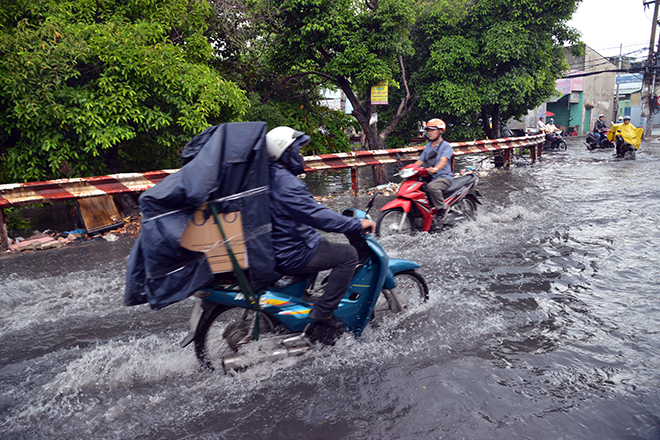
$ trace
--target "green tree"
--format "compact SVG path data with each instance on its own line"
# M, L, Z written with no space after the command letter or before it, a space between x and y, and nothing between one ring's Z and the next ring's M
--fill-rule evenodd
M211 67L213 48L204 35L211 10L208 3L203 0L4 0L0 17L0 160L4 181L29 181L76 175L91 175L106 172L137 171L179 166L179 151L190 138L212 124L241 119L249 105L245 92L222 77Z
M276 30L281 29L281 19L278 15L278 9L273 3L256 0L209 0L215 12L212 18L207 34L215 50L214 65L223 77L231 79L248 93L251 105L244 117L248 120L258 120L267 122L270 128L282 125L290 126L308 133L312 136L312 141L305 149L304 154L322 154L350 150L349 138L346 134L355 131L355 119L340 111L332 110L322 104L324 89L328 84L326 79L301 72L290 63L283 68L276 63L272 63Z
M359 2L348 0L283 0L273 16L277 24L271 29L273 45L271 55L268 61L275 71L288 74L288 78L313 77L328 87L342 90L353 107L352 114L366 136L370 149L384 148L385 140L402 118L415 107L416 95L407 88L407 79L403 62L404 57L413 54L410 34L415 17L414 3L408 0L370 0ZM405 91L400 101L390 103L396 110L380 133L377 124L370 124L376 108L370 101L370 88L380 81L388 81L391 87L400 87ZM383 167L377 167L375 175L376 183L383 183L386 179Z
M549 0L545 1L527 0L456 0L451 10L436 8L420 23L425 35L419 48L427 54L427 63L410 80L421 92L421 105L459 125L474 127L479 123L488 137L498 138L500 122L519 117L544 102L555 93L556 80L567 70L563 46L571 42L579 52L579 35L566 25L581 0Z

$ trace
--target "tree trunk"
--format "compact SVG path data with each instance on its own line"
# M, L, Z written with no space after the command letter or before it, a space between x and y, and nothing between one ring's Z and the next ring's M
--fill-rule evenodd
M405 74L405 70L402 57L399 57L402 73L402 81L406 90L406 97L399 103L395 117L391 120L386 128L379 134L377 124L370 124L373 108L369 99L365 100L364 103L360 101L351 88L350 82L344 77L336 77L335 80L351 103L353 107L352 115L356 118L362 129L362 134L361 141L364 142L365 135L370 150L385 149L385 140L394 129L400 120L404 118L415 106L417 99L416 95L410 93ZM374 185L381 185L388 182L388 178L386 169L384 165L373 165L374 181Z
M482 127L484 131L485 136L489 139L492 139L491 134L492 130L490 124L490 117L488 112L486 108L482 106L481 113L482 123Z
M117 145L102 151L103 158L104 156L105 163L110 173L113 174L119 173L119 146Z
M485 135L489 139L496 139L500 138L500 104L495 104L490 108L482 107L481 111L482 123Z
M366 127L362 126L362 130L366 135L369 146L369 150L375 150L384 149L384 141L378 133L377 122ZM386 184L388 181L387 171L384 165L372 165L374 184L375 186Z

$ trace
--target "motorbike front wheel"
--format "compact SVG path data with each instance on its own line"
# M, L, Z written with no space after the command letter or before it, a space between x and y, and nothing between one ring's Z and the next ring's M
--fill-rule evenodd
M558 149L561 150L567 150L567 144L564 140L560 140L559 142L558 140Z
M427 301L429 296L428 288L424 279L419 273L414 270L406 270L393 275L396 286L394 290L400 299L403 310L399 309L386 294L381 294L373 310L375 319L385 316L389 313L398 313L414 307Z
M398 234L412 234L413 231L411 215L400 209L391 209L382 213L377 221L375 233L377 237L386 237ZM405 220L403 217L405 214Z
M239 347L251 341L255 311L239 307L218 306L203 313L198 325L194 340L195 351L198 359L203 366L212 370L223 369L222 361L225 356L236 353ZM259 313L259 334L274 333L274 323L263 313Z
M409 306L414 306L422 303L428 300L429 294L427 285L423 277L413 269L395 274L394 278L396 285L397 293L404 296L407 299Z

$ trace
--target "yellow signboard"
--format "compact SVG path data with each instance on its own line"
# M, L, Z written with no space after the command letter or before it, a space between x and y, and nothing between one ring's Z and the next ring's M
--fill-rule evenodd
M388 81L382 81L371 87L371 105L388 105Z

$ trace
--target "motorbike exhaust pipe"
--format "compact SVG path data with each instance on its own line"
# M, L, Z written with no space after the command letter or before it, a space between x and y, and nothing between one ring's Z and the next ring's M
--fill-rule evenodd
M312 347L304 336L299 335L285 339L281 341L282 347L275 348L262 353L237 354L224 357L222 362L225 372L230 371L237 371L242 370L260 363L276 361L289 357L300 355L306 352Z

